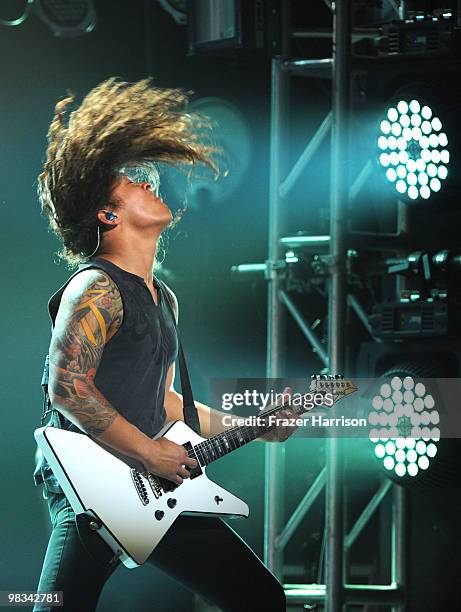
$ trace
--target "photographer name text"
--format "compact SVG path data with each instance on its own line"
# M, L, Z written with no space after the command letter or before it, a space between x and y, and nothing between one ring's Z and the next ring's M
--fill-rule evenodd
M240 426L255 427L273 426L276 427L299 427L303 426L322 427L368 427L367 419L363 418L349 418L344 416L333 418L329 418L322 415L313 415L302 417L295 417L291 418L278 416L274 414L265 416L254 416L240 417L232 415L227 415L222 418L222 424L226 427L242 427Z

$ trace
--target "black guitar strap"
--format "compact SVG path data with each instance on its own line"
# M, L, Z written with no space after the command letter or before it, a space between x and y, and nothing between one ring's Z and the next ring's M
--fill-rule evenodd
M176 320L170 295L163 282L159 280L163 296L165 297L174 322L176 326L179 347L178 350L179 365L180 371L181 388L183 399L183 406L184 422L196 433L200 436L200 424L197 409L194 402L191 385L183 349L179 335L179 331L176 324Z

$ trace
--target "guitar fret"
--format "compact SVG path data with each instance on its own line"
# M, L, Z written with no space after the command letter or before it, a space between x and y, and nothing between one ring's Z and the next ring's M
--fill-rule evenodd
M193 450L194 450L197 457L201 466L205 465L205 462L201 448L200 449L198 444Z
M219 442L220 441L216 439L212 439L212 444L216 453L218 457L221 455L221 450Z
M213 458L213 460L217 459L216 452L213 439L210 439L208 443L212 458Z
M225 454L225 449L222 447L221 442L221 438L217 439L219 440L216 440L219 455L222 456Z
M213 452L209 441L207 441L203 444L205 445L205 450L207 454L208 458L208 462L209 462L214 459L213 454Z
M225 437L228 443L230 451L233 450L235 450L237 447L235 443L235 441L233 437L232 432L228 431L225 432Z

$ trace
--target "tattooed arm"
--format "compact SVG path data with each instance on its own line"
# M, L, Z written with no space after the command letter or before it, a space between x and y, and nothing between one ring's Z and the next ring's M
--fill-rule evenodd
M50 379L49 390L52 403L59 410L71 421L88 434L96 436L103 434L116 418L117 412L95 387L94 379L106 342L119 329L123 316L123 308L117 286L107 275L97 270L83 271L69 283L64 292L56 319L50 347Z
M149 471L179 483L189 475L182 465L196 466L195 460L189 459L183 447L165 439L153 441L121 415L115 409L97 388L94 379L106 344L119 328L123 318L123 305L117 286L108 275L98 270L83 271L70 281L63 294L53 332L50 348L50 369L49 392L52 405L72 422L85 432L117 450L142 462Z

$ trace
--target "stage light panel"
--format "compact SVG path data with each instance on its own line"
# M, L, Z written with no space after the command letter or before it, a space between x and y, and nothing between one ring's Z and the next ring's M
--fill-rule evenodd
M393 377L391 384L383 383L371 402L373 409L369 416L369 421L373 426L369 436L374 452L375 457L394 480L413 479L429 468L431 462L437 455L440 438L440 429L433 426L439 422L439 416L433 396L429 393L425 384L408 377L403 378Z
M433 194L439 192L448 176L448 167L450 160L450 153L448 147L448 137L444 131L442 122L429 105L423 103L415 98L410 100L401 99L387 109L384 117L380 122L380 132L377 138L379 164L384 170L388 180L394 187L399 195L413 201L430 199Z

